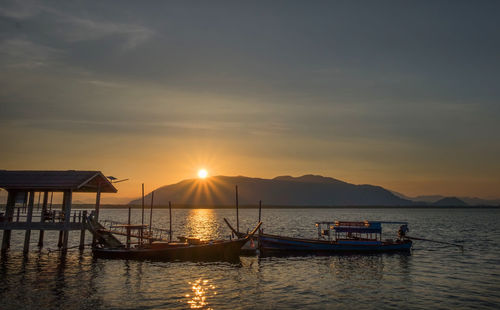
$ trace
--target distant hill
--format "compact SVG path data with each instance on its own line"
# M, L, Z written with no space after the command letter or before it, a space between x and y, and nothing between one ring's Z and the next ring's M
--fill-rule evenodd
M273 179L252 178L241 176L232 177L228 176L215 176L205 180L197 179L185 180L175 184L164 186L155 190L154 205L165 205L170 201L178 205L203 206L233 206L235 202L235 185L239 186L239 205L256 205L260 199L265 205L282 206L373 206L377 205L390 206L405 206L414 205L414 202L396 196L389 191L379 186L367 185L355 185L332 178L315 175L305 175L300 177L280 176ZM142 201L138 199L129 202L133 205L139 205ZM151 193L145 197L146 204L150 205Z
M421 201L429 203L433 203L447 197L440 195L420 195L422 196L412 197L414 198L409 197L409 199L416 201Z
M444 198L439 200L433 203L432 205L439 206L455 206L453 207L462 206L468 206L468 204L461 200L455 197L446 197Z
M500 206L500 199L485 199L474 197L459 196L458 199L470 206ZM439 195L425 195L427 196L407 197L401 197L414 201L419 201L433 204L434 203L445 198L445 196Z

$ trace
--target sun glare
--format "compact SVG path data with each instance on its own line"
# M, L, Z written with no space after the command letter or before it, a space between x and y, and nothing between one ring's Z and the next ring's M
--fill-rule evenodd
M207 170L203 169L200 169L198 172L198 177L202 179L206 178L208 175L208 174Z

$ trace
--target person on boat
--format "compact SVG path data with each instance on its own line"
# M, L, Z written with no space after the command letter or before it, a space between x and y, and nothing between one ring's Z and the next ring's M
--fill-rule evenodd
M408 226L405 224L404 224L400 226L398 232L398 237L401 241L402 240L406 237L406 234L409 230Z

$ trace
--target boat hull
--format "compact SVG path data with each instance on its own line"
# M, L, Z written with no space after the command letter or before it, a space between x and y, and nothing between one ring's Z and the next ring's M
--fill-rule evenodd
M374 253L387 252L410 251L412 244L411 240L407 240L394 242L385 242L363 241L354 240L332 241L308 239L295 238L264 234L259 235L259 249L262 254L279 253L283 254L288 253L325 254L346 253Z
M196 245L192 245L158 248L93 248L93 256L97 258L116 259L148 260L161 261L183 260L188 261L219 261L217 260L231 261L239 258L241 248L247 241L247 239L231 240L204 244Z

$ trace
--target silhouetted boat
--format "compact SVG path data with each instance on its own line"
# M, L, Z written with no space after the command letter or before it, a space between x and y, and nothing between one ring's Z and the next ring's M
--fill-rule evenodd
M370 221L356 222L336 221L334 222L317 222L316 225L318 229L318 239L298 238L259 233L259 246L260 254L264 255L276 253L276 254L297 253L318 254L341 253L365 253L384 252L409 251L412 245L412 241L404 237L406 231L408 222L392 222ZM401 235L396 239L388 239L382 240L382 224L401 224L399 233ZM327 229L323 229L323 225L326 225Z
M92 250L94 256L98 258L119 259L150 260L184 260L199 261L230 260L237 259L240 253L242 247L254 234L258 229L262 223L260 223L247 235L237 239L229 240L202 240L194 238L180 238L181 242L157 241L153 241L152 238L147 236L146 229L147 226L141 225L130 225L124 224L119 226L126 228L127 234L127 238L130 239L132 229L139 230L142 238L150 242L145 243L141 242L134 247L127 246L121 243L114 235L113 231L105 228L91 217L88 218L89 229L97 240L97 244L93 246Z
M93 247L93 255L98 258L118 259L155 260L187 260L196 261L231 260L238 257L242 246L247 242L248 238L231 240L222 240L208 241L197 244L192 244L188 242L184 243L162 242L155 242L131 248L119 247L120 248L97 247Z
M337 221L333 222L316 222L315 224L318 229L318 239L299 238L268 234L264 234L262 230L259 231L257 244L260 254L283 254L290 253L313 254L344 253L354 252L357 253L409 251L412 245L412 241L405 236L407 229L408 222L393 222L371 221L356 222ZM401 224L397 239L388 239L382 240L382 224ZM247 234L236 231L224 217L227 224L236 236L243 239ZM325 224L328 229L323 229Z

